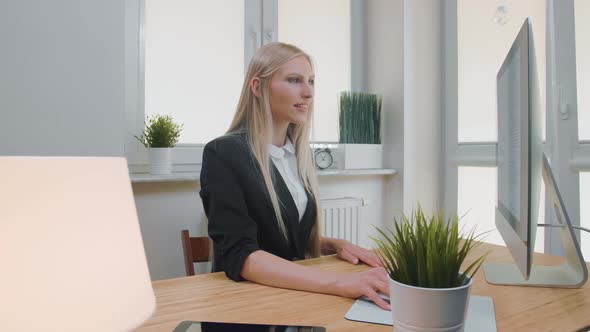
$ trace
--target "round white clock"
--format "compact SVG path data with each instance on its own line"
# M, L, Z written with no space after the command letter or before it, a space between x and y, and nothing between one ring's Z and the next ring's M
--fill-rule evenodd
M314 158L316 167L321 170L329 168L333 163L333 156L331 150L326 148L327 149L320 149L315 152Z

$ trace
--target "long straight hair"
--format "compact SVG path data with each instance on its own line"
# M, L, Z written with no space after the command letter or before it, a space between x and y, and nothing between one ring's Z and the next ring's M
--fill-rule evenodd
M267 145L271 144L273 125L270 103L270 83L273 75L279 67L294 58L301 56L305 57L313 68L310 56L295 46L284 43L275 42L266 45L257 50L250 63L243 85L237 109L227 134L245 133L248 145L261 170L281 232L287 241L289 241L286 224L281 213L279 200L275 190L271 169L272 165L268 154ZM320 227L321 219L318 184L309 143L309 137L313 115L313 100L308 110L306 122L299 124L290 124L286 134L295 146L299 174L307 191L309 192L317 207L315 221L306 250L306 257L318 257L320 253ZM256 97L251 90L250 83L254 77L260 78L260 97Z

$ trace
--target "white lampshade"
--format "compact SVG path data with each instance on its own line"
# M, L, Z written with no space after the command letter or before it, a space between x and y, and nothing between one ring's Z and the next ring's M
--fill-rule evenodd
M0 331L129 331L150 317L155 307L155 301L147 266L126 160L121 158L48 157L0 157Z

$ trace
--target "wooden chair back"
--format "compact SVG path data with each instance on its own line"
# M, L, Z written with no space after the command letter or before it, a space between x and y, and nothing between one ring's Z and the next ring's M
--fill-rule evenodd
M194 265L192 264L199 262L206 262L210 261L209 252L210 254L210 245L208 237L190 237L188 230L182 230L181 233L184 255L186 272L187 272L187 276L195 276Z

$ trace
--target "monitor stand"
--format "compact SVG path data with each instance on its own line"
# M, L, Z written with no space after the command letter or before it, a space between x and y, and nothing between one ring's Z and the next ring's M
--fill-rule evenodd
M579 244L575 236L571 222L567 213L547 159L543 154L543 162L542 173L546 189L550 195L551 201L556 218L557 224L549 226L560 228L561 237L565 253L565 262L560 265L548 266L532 265L529 278L525 279L516 264L484 263L484 271L487 283L501 285L511 285L545 287L574 288L582 287L588 279L588 270L582 255ZM496 224L513 256L516 261L532 260L534 248L521 240L500 211L496 209Z

